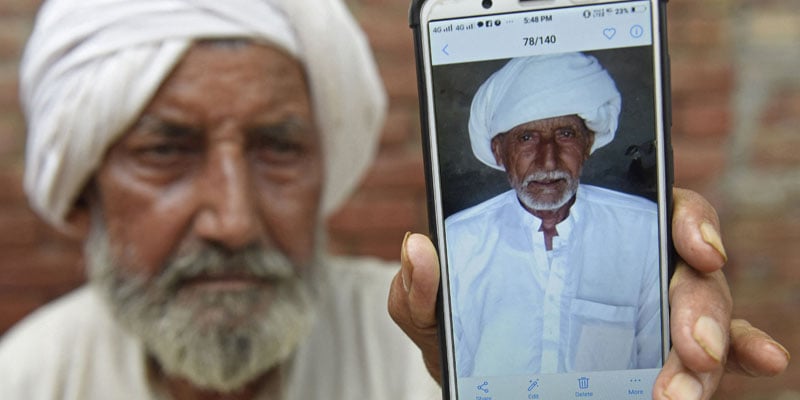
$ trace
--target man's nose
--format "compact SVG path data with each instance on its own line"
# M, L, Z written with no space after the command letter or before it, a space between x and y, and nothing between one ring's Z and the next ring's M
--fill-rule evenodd
M556 169L557 165L558 146L553 138L543 138L539 143L536 149L536 163L542 170L549 171Z
M260 233L257 203L251 182L245 155L242 149L232 146L227 146L210 154L198 183L201 193L201 207L196 218L195 228L201 238L218 244L232 250L243 248L257 241Z

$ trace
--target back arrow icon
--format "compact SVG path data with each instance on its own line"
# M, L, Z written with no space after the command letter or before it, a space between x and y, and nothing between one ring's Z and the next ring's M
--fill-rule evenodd
M448 53L447 49L449 45L450 44L446 44L442 49L442 51L445 55L449 56L449 51Z

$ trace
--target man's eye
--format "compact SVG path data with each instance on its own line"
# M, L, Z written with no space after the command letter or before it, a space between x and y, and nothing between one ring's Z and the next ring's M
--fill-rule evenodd
M263 143L263 147L268 150L280 153L297 153L301 151L301 146L297 143L287 140L270 140Z
M263 137L260 137L251 144L251 149L255 151L256 156L260 159L269 163L286 163L294 161L302 157L304 153L305 147L298 141L285 138Z
M574 130L570 129L561 129L563 130L559 130L558 135L559 137L564 138L572 138L576 137L576 133Z
M155 156L171 156L187 152L187 148L183 146L180 146L172 144L159 144L148 147L142 149L141 152L147 154Z
M173 166L182 162L190 158L194 155L198 153L198 149L194 146L183 143L161 143L143 144L135 149L135 153L140 162L148 165L160 167L165 166Z
M139 119L134 127L133 133L126 141L137 161L145 166L161 168L178 166L203 152L202 131L197 127L187 124L165 120L156 116L145 115Z
M525 142L529 141L533 139L533 135L531 133L527 132L526 132L524 133L523 133L518 136L518 140L521 142Z
M281 166L296 165L305 158L314 146L313 135L309 132L308 123L296 118L290 118L279 123L256 126L248 132L248 142L247 147L251 155L264 164L275 166Z

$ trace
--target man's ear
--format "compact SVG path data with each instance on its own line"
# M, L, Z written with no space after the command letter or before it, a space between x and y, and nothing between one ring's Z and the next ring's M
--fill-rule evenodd
M594 145L596 135L594 131L590 130L587 127L586 131L587 143L584 154L584 161L588 160L588 159L592 153L593 143Z
M505 136L502 134L498 134L492 138L491 143L492 152L496 161L497 165L504 168L505 167L504 162L503 138Z

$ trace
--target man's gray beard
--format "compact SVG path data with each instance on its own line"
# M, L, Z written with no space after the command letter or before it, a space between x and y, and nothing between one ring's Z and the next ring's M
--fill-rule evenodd
M541 172L535 172L526 176L522 183L514 186L518 198L526 207L532 210L551 211L556 210L567 204L576 193L579 185L579 179L573 178L568 172L561 170ZM526 189L529 184L534 181L549 180L555 180L558 179L566 179L567 185L561 197L552 202L542 201L534 198Z
M209 246L180 252L158 275L150 280L128 273L112 258L105 228L95 226L86 245L86 254L91 284L97 285L108 301L115 317L121 325L143 341L145 347L168 375L183 377L198 387L224 392L238 389L288 360L298 345L310 332L315 316L314 295L318 286L312 283L312 277L299 277L295 271L300 271L281 252L255 248L232 254ZM270 281L273 285L232 292L210 290L201 297L192 297L193 302L181 297L178 284L190 277L232 272L250 275ZM307 274L311 266L304 266Z

